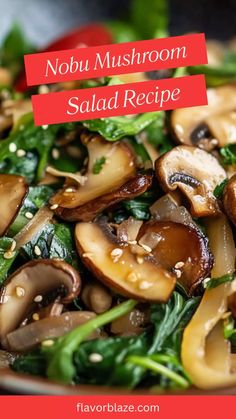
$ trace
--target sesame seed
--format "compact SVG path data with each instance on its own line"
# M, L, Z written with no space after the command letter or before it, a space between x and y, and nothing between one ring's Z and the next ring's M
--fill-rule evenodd
M175 273L178 279L179 278L180 278L182 274L183 273L179 270L177 269L176 268Z
M38 313L34 313L32 316L32 318L34 321L38 321L39 319L40 318Z
M15 256L15 252L14 252L10 250L6 251L3 255L4 259L11 259Z
M41 85L40 87L39 85L38 92L40 94L46 94L50 92L48 91L50 91L48 86L46 85Z
M137 244L137 241L135 240L131 240L127 242L129 243L127 244L133 245Z
M21 298L25 296L25 289L23 287L17 286L15 290L17 297Z
M40 250L39 246L36 245L34 248L34 252L36 256L40 256L41 254L41 248Z
M67 193L72 193L74 191L73 188L66 188L65 191Z
M46 130L47 128L48 130L48 125L42 125L42 129Z
M140 245L143 249L149 253L152 252L152 249L148 246L144 244L140 244Z
M138 278L136 274L133 272L132 272L128 274L127 279L129 282L136 282Z
M30 212L26 212L25 215L25 216L27 219L31 219L35 216Z
M36 302L37 303L42 301L43 300L43 296L42 295L38 295L34 298L34 302Z
M10 143L9 146L9 151L14 153L15 151L16 153L17 147L15 143L14 143Z
M19 149L19 151L18 149L16 153L17 157L22 157L26 155L26 151L22 149Z
M144 262L144 261L143 257L137 256L136 259L138 264L143 264Z
M101 354L97 353L93 353L89 355L89 361L93 363L98 363L102 361L103 360L103 356Z
M51 206L50 209L53 210L57 209L59 205L57 204L55 204Z
M51 339L49 339L42 342L43 347L44 346L48 346L47 347L54 345L54 341Z
M183 267L185 263L181 261L179 263L178 261L175 265L175 268L178 269L182 268Z
M5 295L6 296L1 297L0 302L2 304L4 304L8 302L9 300L9 296Z
M54 160L55 158L55 160L59 158L60 157L60 153L58 149L57 148L53 148L52 151L52 156Z
M123 254L123 250L119 248L116 248L112 250L111 253L111 257L115 257L120 256Z
M139 284L139 289L142 290L148 289L148 288L152 287L152 284L147 281L141 281Z

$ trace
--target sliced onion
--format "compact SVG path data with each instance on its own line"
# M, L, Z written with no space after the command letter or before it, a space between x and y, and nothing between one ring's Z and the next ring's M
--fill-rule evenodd
M231 228L225 215L222 215L216 218L207 219L206 224L207 234L209 241L210 248L213 254L215 259L215 263L213 267L212 273L212 277L219 277L228 274L233 273L235 269L235 247L234 240Z
M150 212L155 219L159 221L172 221L178 223L190 225L194 223L191 216L185 207L179 205L178 200L177 202L176 196L170 194L166 194L155 202L150 208Z
M223 322L221 321L217 323L217 324L210 333L208 337L207 337L205 350L206 352L206 362L209 367L215 369L213 370L219 371L223 373L230 370L230 342L223 338Z
M37 235L37 233L41 231L46 224L51 220L54 214L53 213L48 207L41 207L36 214L28 223L14 238L16 242L16 249L20 248L33 239L33 237Z
M228 308L228 297L236 290L236 279L232 282L228 282L220 285L218 287L206 290L201 302L197 310L184 331L181 352L182 363L193 384L202 389L214 389L236 385L236 373L231 373L231 357L229 357L229 363L226 351L216 352L217 356L221 366L225 363L228 368L222 371L222 367L215 368L213 359L216 355L212 353L212 358L210 358L210 365L208 365L210 354L206 358L206 342L209 335L217 324L221 322L224 315ZM222 348L224 338L223 334L215 333L213 342L210 344Z
M96 317L95 313L87 311L76 311L72 312L67 312L59 316L54 316L39 320L26 326L20 328L14 331L7 335L7 343L10 350L19 352L23 352L27 351L31 349L42 342L49 339L53 339L64 335L73 329L82 324L87 322L92 318ZM99 331L95 331L94 333L89 336L89 339L93 339L99 336Z
M117 230L117 234L118 240L125 242L129 242L136 241L137 236L140 229L144 221L140 221L135 219L131 217L129 217L129 219L124 221L120 224L118 225Z

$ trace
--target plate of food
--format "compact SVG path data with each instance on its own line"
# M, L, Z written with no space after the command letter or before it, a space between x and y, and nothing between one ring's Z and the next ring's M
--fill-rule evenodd
M125 75L27 88L23 66L23 55L37 50L26 38L18 24L14 25L3 41L0 51L0 289L0 390L12 394L73 394L118 393L151 394L236 394L236 287L235 264L236 186L236 43L233 38L228 41L207 40L208 65ZM44 93L182 76L204 73L207 85L208 106L204 106L43 126L35 126L30 97L32 93ZM147 13L143 0L134 0L131 4L130 21L89 24L72 30L53 41L39 51L52 51L169 36L168 4L164 1L153 1ZM147 25L143 28L144 9L147 16Z

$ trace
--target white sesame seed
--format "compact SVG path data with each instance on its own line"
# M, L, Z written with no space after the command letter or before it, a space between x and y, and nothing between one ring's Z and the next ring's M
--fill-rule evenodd
M39 246L36 245L34 248L34 251L35 255L40 256L41 254L41 248L40 250Z
M93 353L89 355L89 361L93 363L98 363L102 361L103 360L103 356L101 354L97 353Z
M123 254L123 250L119 248L116 248L112 250L110 254L112 258L113 257L119 257Z
M149 253L152 252L152 249L148 246L144 244L140 244L140 245L143 249Z
M183 267L185 263L181 261L179 263L178 261L175 265L175 268L178 269L182 268Z
M143 264L144 262L144 261L143 257L137 256L136 259L138 264Z
M16 151L17 158L18 157L22 157L26 155L26 151L22 149L20 149Z
M43 300L43 296L42 295L38 295L34 298L34 302L36 302L37 303L42 301Z
M40 87L39 85L38 92L40 94L46 94L50 92L48 91L50 91L48 86L46 85L41 85Z
M128 274L127 279L129 282L136 282L138 278L136 274L133 272L132 272Z
M178 279L179 278L180 278L182 274L183 273L179 270L177 269L176 268L175 273Z
M74 191L73 188L66 188L65 191L67 193L72 193Z
M2 304L4 304L8 302L9 300L9 296L5 295L6 296L1 297L0 302Z
M32 318L34 321L38 321L39 319L40 318L38 313L34 313L32 316Z
M51 339L49 339L42 342L43 347L44 346L47 346L48 347L53 345L54 343L55 342Z
M47 128L48 130L48 125L42 125L42 129L46 130Z
M9 151L13 153L16 152L17 148L16 144L14 143L10 143L9 146Z
M60 157L60 153L58 149L57 148L53 148L52 151L52 156L54 160L55 158L55 160L59 158Z
M137 244L137 241L135 240L131 240L127 242L129 243L127 244L133 245Z
M30 212L26 212L25 215L25 216L27 219L31 219L35 216Z
M15 252L10 250L6 251L3 255L4 259L11 259L15 256Z
M57 204L55 204L51 206L50 209L53 210L57 209L59 205Z
M23 287L17 286L15 290L17 297L21 298L25 296L25 289Z
M139 289L142 290L148 289L148 288L152 287L152 284L147 281L141 281L139 284Z

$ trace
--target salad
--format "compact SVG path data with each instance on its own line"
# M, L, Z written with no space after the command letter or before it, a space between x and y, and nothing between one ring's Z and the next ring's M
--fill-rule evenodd
M209 65L126 75L66 83L27 89L23 71L23 55L36 50L25 38L20 28L16 24L5 38L0 50L0 200L0 368L9 368L20 374L26 374L69 385L84 384L147 390L155 392L196 388L209 391L236 386L236 288L235 265L236 186L236 40L224 44L214 40L207 42ZM38 127L34 125L30 96L32 92L45 92L163 78L205 73L208 89L208 106L157 112ZM153 1L145 12L146 22L143 26L144 0L132 1L130 22L115 22L92 25L73 31L49 45L45 50L50 51L75 47L80 44L90 46L168 36L168 7L164 0Z

